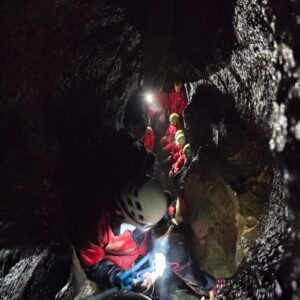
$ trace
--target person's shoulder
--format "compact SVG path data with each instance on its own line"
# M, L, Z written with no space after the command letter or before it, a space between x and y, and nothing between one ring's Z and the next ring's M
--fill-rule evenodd
M172 123L170 129L174 132L176 133L177 132L176 125L175 127Z

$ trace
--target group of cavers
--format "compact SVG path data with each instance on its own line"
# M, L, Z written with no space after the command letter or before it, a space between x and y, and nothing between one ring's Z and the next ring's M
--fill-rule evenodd
M182 114L188 103L188 102L182 81L174 81L174 88L169 93L161 92L155 95L154 101L148 102L148 113L149 123L145 133L141 141L148 150L153 151L156 137L157 135L160 139L159 143L161 147L160 151L162 152L164 157L168 157L164 161L164 169L169 175L171 177L175 176L181 169L190 155L190 145L186 143L186 138L183 126ZM167 129L161 138L161 129L167 128ZM151 124L155 124L156 132L152 129ZM167 126L166 122L169 122Z
M95 219L95 223L81 241L76 244L77 253L87 277L106 289L113 287L122 290L136 289L138 286L147 290L154 286L154 291L151 295L151 299L170 299L170 287L175 285L186 288L200 299L207 297L214 300L214 295L223 284L222 280L217 279L199 267L197 263L190 254L185 228L186 206L182 200L163 187L151 174L151 170L154 160L152 151L154 146L154 132L149 125L142 140L144 148L129 131L127 141L135 150L132 160L127 157L125 163L129 166L128 170L134 170L133 165L137 162L136 176L113 190L112 207L108 209L102 209ZM161 92L157 95L155 104L148 107L148 116L151 121L160 131L156 129L156 134L159 138L157 145L165 156L163 163L170 177L178 173L189 156L189 149L182 124L182 114L188 102L181 81L174 83L174 89L169 94ZM118 160L118 167L120 171L126 168L121 168ZM120 159L121 155L111 155ZM170 124L165 124L168 118ZM158 263L155 258L159 258Z

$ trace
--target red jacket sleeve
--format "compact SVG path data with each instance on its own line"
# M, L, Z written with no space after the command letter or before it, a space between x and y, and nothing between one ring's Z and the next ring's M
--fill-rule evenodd
M167 139L167 143L172 143L174 142L174 138L177 130L176 131L176 127L171 124L170 124L167 130L167 135L166 133Z
M184 95L185 98L183 100L182 98L180 110L180 114L182 114L188 103L187 99L186 98Z
M108 239L107 233L108 231L107 225L109 216L108 215L104 215L100 220L98 224L98 228L97 237L94 241L89 241L87 246L86 247L82 247L79 252L81 260L86 266L91 266L100 261L104 258L105 254L105 250L104 249Z
M173 111L174 94L174 93L173 89L169 94L168 109L170 115Z
M183 166L185 162L185 160L186 160L184 155L182 155L182 157L181 155L173 165L172 167L174 174L178 173L181 169Z
M151 127L147 127L146 131L141 141L142 144L143 142L144 147L148 150L153 151L154 144L155 140L155 136L153 131Z
M147 150L153 151L155 139L155 136L153 131L152 128L149 128L149 149Z

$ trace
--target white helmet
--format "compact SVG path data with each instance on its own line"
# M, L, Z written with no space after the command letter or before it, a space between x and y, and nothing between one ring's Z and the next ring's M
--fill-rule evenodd
M163 218L166 212L167 208L167 201L162 188L158 182L151 178L147 177L143 184L139 185L134 184L130 184L126 186L122 189L121 194L118 200L118 205L122 211L124 215L127 222L135 226L139 229L144 231L149 229Z

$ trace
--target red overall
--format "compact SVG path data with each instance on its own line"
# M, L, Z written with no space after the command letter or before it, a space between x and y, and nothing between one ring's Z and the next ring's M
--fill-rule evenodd
M182 151L182 145L178 144L175 141L174 143L173 141L172 146L169 150L170 154L164 162L164 166L168 174L171 169L173 164L176 162L180 155L180 151ZM164 148L165 149L168 145Z
M111 261L119 267L126 270L131 268L138 257L147 253L148 235L146 231L145 238L139 247L133 239L131 231L127 230L122 234L118 235L114 234L109 224L111 218L109 213L105 213L102 217L98 223L98 230L97 234L96 241L89 241L88 247L80 249L80 256L83 263L88 267L92 266L103 259L106 259Z
M177 160L173 163L172 168L169 174L169 176L173 176L180 171L184 164L186 160L186 157L182 150L182 148L179 152L179 156Z
M172 150L171 154L173 159L173 163L174 163L179 159L180 155L180 154L182 151L183 145L181 144L175 143Z
M155 140L155 136L153 131L151 127L148 126L144 135L141 142L143 143L144 147L148 150L153 151L154 144Z
M172 90L169 94L169 101L170 105L169 114L176 113L180 115L181 115L183 111L186 107L188 102L185 94L183 91L177 92L174 90Z
M162 137L161 144L164 146L168 146L166 145L172 144L174 143L174 139L177 129L172 123L170 123L167 129L166 134L163 138Z

